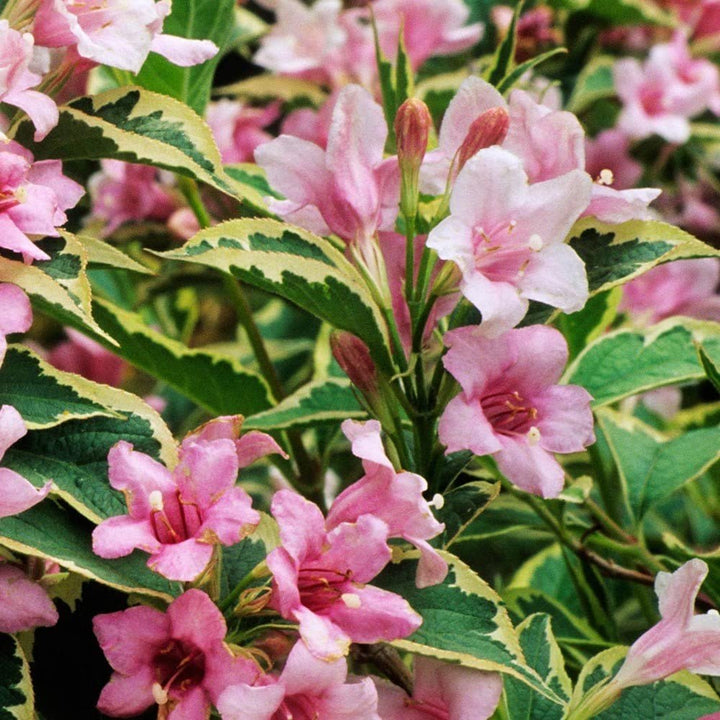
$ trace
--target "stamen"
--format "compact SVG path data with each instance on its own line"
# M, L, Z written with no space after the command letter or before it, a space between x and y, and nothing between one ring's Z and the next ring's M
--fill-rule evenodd
M600 171L597 181L600 185L604 185L609 186L614 182L614 176L613 172L609 169L606 168Z
M428 504L429 505L439 510L443 507L445 503L444 498L440 493L436 493Z
M148 500L151 506L154 511L161 512L164 510L164 506L162 494L160 490L155 490L150 492L148 496Z
M159 705L165 705L168 701L168 693L158 682L154 682L152 686L152 693L154 701Z
M531 446L534 446L538 444L541 438L540 430L535 426L531 426L527 433L528 444Z
M544 243L540 235L536 234L532 234L528 240L528 245L531 250L536 252L540 251L543 247Z

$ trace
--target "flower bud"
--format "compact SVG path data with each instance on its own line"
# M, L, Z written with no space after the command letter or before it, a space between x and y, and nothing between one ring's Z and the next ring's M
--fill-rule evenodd
M399 166L401 171L401 196L400 205L401 211L407 219L413 220L417 212L419 171L428 145L429 132L432 122L429 111L424 102L416 98L409 98L398 109L394 122Z
M398 109L394 123L399 163L404 172L406 168L419 168L424 157L428 144L429 132L432 122L428 108L424 102L416 98L409 98Z
M502 143L507 134L509 126L509 113L504 107L494 107L482 113L473 121L463 142L458 151L455 164L453 178L454 179L469 159L482 149Z
M336 331L331 334L330 341L332 353L338 363L356 387L365 394L372 394L376 392L378 385L376 369L368 348L363 341L351 333L344 331Z

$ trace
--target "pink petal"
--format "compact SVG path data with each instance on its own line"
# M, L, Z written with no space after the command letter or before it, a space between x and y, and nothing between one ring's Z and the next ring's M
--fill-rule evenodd
M347 677L347 665L344 658L331 661L327 661L319 659L309 651L303 642L297 642L290 652L280 678L280 682L285 686L286 695L307 695L316 696L344 683Z
M274 713L279 707L285 695L284 687L278 684L258 687L242 684L236 684L228 687L221 693L216 703L217 708L224 720L272 720Z
M190 589L174 600L168 609L167 614L171 627L171 637L192 644L204 652L212 651L214 644L222 643L227 632L225 621L220 611L207 594L197 589Z
M149 665L144 667L137 673L130 676L112 675L110 681L103 687L97 704L98 710L107 715L118 717L129 717L137 715L156 703L152 693L152 687L156 680L153 669Z
M330 618L318 615L306 608L300 606L294 613L294 619L298 622L300 636L312 654L328 662L339 659L347 654L351 643L351 639L346 632L333 622Z
M24 291L15 285L7 283L0 283L0 326L0 335L27 331L32 323L32 312L29 300ZM2 355L0 355L0 364L2 361Z
M494 455L499 469L511 482L527 492L547 498L555 497L562 491L564 484L564 471L553 455L545 450L539 445L530 445L527 438L523 437L513 438L503 436L501 440L504 449Z
M16 442L27 434L27 429L21 415L13 406L7 405L0 406L0 460L2 460L7 449ZM0 286L0 292L5 286ZM4 299L0 293L0 300Z
M484 415L478 399L460 394L449 402L439 421L438 432L440 441L447 446L447 452L451 453L467 449L479 456L495 453L502 449L502 445L496 436L493 428Z
M44 589L37 583L30 580L22 570L4 562L0 567L0 633L14 633L40 626L46 627L55 625L59 617L56 608Z
M191 440L183 442L179 449L180 461L173 473L173 477L183 498L196 501L201 512L208 508L225 492L235 485L239 469L235 445L231 440L220 439L209 442L195 442Z
M366 514L359 517L356 523L342 523L327 535L327 540L330 546L322 555L318 562L327 568L343 571L350 571L353 581L362 583L369 581L379 574L391 558L391 552L387 545L388 527L386 523L375 516Z
M285 458L288 457L286 453L272 437L265 433L257 431L251 431L238 438L235 443L240 469L250 465L260 458L270 454L279 454Z
M303 559L307 557L315 557L321 554L325 538L325 519L317 506L291 490L280 490L274 494L271 506L271 511L278 523L283 546L291 556L297 559Z
M130 516L116 516L107 519L102 522L93 530L92 537L93 552L103 558L112 559L127 556L135 549L140 549L149 553L157 553L162 547L153 530L149 518L142 518L136 519Z
M145 668L149 668L159 649L167 643L170 637L170 622L165 613L147 606L135 606L123 611L95 616L93 620L93 628L99 644L112 668L123 675L135 675L141 673Z
M260 521L260 514L255 510L251 508L251 497L241 488L235 487L226 491L220 499L204 511L203 523L197 534L199 538L210 540L216 538L219 543L226 546L230 546L238 542L252 531Z
M586 390L578 386L552 386L533 398L533 404L537 411L540 419L537 426L540 431L540 446L551 452L567 453L579 452L595 441L592 413L589 406L592 398Z
M187 67L200 64L214 57L219 51L217 46L209 40L195 40L161 34L153 38L150 45L150 50L163 56L172 63L181 67Z
M214 545L198 542L194 537L176 544L162 545L160 549L151 555L148 561L148 566L155 571L170 580L185 582L194 581L206 568L212 556Z

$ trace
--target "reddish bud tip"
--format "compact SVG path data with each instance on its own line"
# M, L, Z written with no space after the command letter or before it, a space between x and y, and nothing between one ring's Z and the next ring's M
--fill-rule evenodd
M482 113L473 121L463 142L458 151L457 160L457 173L461 170L469 158L475 155L479 150L502 143L507 134L509 126L509 113L504 107L494 107Z
M432 124L432 120L428 108L424 102L416 98L409 98L398 109L394 123L396 138L398 158L401 166L406 165L419 169L427 149L429 133Z
M363 341L351 333L343 331L336 331L331 334L330 341L332 353L339 365L358 389L365 394L371 393L377 390L377 379L375 366L368 348Z

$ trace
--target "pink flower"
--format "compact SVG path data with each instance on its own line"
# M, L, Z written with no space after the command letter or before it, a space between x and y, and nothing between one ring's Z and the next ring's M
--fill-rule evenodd
M720 296L717 292L720 275L720 262L716 257L673 261L653 268L624 286L620 309L630 314L637 324L653 324L665 318L680 315L710 320L720 321Z
M609 169L612 174L612 185L618 189L628 189L634 187L641 177L643 170L642 165L631 157L629 153L630 142L626 134L616 128L600 132L596 137L585 139L585 169L596 181L602 178L603 171Z
M22 569L5 562L0 562L0 633L14 633L34 628L39 626L46 627L55 625L58 620L57 610L45 591L40 584L30 579Z
M695 599L708 570L706 563L698 559L692 559L672 573L662 572L658 573L655 580L655 591L658 597L661 620L637 639L631 647L620 670L610 683L614 686L623 688L635 685L649 684L685 669L698 674L720 676L720 616L714 611L700 616L694 614Z
M164 20L171 10L171 0L101 0L97 2L76 2L72 0L43 0L34 19L34 33L37 44L47 47L73 47L80 57L102 64L138 73L151 50L165 57L171 62L181 66L192 66L211 59L219 49L209 40L193 40L161 34Z
M468 449L477 455L492 455L502 473L512 482L526 491L548 498L557 496L564 486L564 471L552 454L578 452L594 442L593 419L589 404L592 398L582 387L556 385L567 361L567 346L561 332L546 326L530 326L510 331L498 338L490 339L479 334L476 328L466 326L445 334L445 342L451 347L443 359L445 367L460 383L462 392L450 401L439 421L439 436L448 453Z
M284 617L298 622L300 635L313 655L329 662L347 653L351 642L371 643L405 637L419 627L421 619L403 598L395 594L366 584L380 572L390 559L390 551L387 545L388 527L383 521L371 515L364 514L354 523L342 523L328 533L322 514L317 506L292 491L282 490L275 494L272 503L272 512L279 524L282 544L268 555L267 564L273 574L273 607Z
M365 474L362 478L348 487L336 498L329 511L326 526L329 531L344 523L354 523L366 513L382 520L387 524L389 537L403 538L418 548L421 553L416 580L418 587L425 587L442 582L447 573L447 563L426 541L443 531L444 525L436 520L422 493L427 489L427 482L419 475L408 472L397 473L384 451L380 434L381 428L380 423L374 420L363 423L346 420L342 425L342 430L351 442L353 454L362 460Z
M14 141L4 145L0 144L0 247L22 255L26 263L35 260L46 260L50 257L38 248L28 236L58 236L57 227L63 225L67 219L64 211L74 206L85 191L81 186L63 175L61 161L49 160L34 163L32 154Z
M293 646L282 672L273 684L257 685L235 684L227 688L219 697L217 706L223 720L276 720L322 718L330 720L380 720L377 711L377 692L370 678L347 683L347 665L344 657L329 662L318 659L310 653L301 641ZM260 682L271 682L266 675Z
M32 324L32 311L28 297L19 287L8 283L0 283L0 367L3 362L7 347L6 335L13 333L26 332Z
M656 134L673 143L685 143L690 136L689 119L708 109L720 115L720 75L716 66L706 59L691 59L685 37L677 32L672 43L655 45L645 63L641 64L633 58L626 58L617 62L614 68L616 92L624 104L618 122L618 127L631 138L642 138Z
M493 714L499 702L502 691L502 680L497 673L485 672L416 655L414 659L414 672L413 693L410 697L400 688L383 681L376 681L379 699L379 709L381 720L485 720Z
M127 366L121 358L106 349L98 343L71 328L65 328L68 339L55 346L48 354L48 361L55 367L63 371L77 373L93 381L119 387Z
M271 186L289 199L283 201L269 200L270 209L289 221L321 235L333 232L350 244L358 244L361 249L369 244L378 230L391 230L398 212L399 178L396 158L383 159L387 128L382 109L367 91L356 85L349 85L341 91L334 107L326 152L312 142L285 135L257 148L254 159L266 170Z
M402 28L405 46L413 68L418 69L430 56L455 54L474 46L481 38L484 30L481 23L466 25L470 12L468 6L460 0L377 0L371 5L376 20L380 46L385 55L391 58L396 56L399 36Z
M36 130L33 138L37 141L42 140L57 123L60 116L55 102L45 94L29 89L41 83L42 77L29 69L33 53L33 36L29 33L23 34L10 27L7 20L0 20L0 101L24 110L35 126Z
M162 183L158 177L158 170L150 166L127 163L116 160L101 160L101 171L92 175L89 180L88 187L92 203L92 216L106 222L102 235L110 235L125 222L136 222L148 220L166 221L177 208L178 202L167 185Z
M222 99L209 105L206 114L207 122L212 131L224 164L252 162L255 149L260 145L272 139L271 135L262 129L277 120L280 113L278 104L274 103L264 108L256 108L230 99Z
M573 170L559 177L530 185L520 159L503 149L492 147L482 150L469 160L459 174L450 198L450 215L430 232L426 245L437 251L439 258L456 262L463 276L460 288L467 299L481 311L485 334L496 336L515 326L525 316L530 298L570 312L581 309L589 295L584 263L564 241L571 227L588 204L591 184L589 176L581 170Z
M172 472L145 454L133 451L129 443L121 441L111 449L108 457L110 483L112 487L125 493L130 514L105 519L93 532L93 551L104 558L124 557L137 547L151 554L147 565L170 580L192 581L200 575L210 561L215 544L233 545L253 530L261 517L251 506L251 499L243 489L235 485L240 464L234 442L226 439L199 442L189 438L180 446L180 462Z
M40 490L16 472L7 468L0 468L0 518L20 513L37 504L47 496L51 487L51 482L47 482ZM25 424L17 410L9 405L2 405L0 409L0 462L9 447L26 435L27 431Z
M165 613L147 606L136 606L120 612L96 616L92 623L100 645L114 671L109 683L103 688L98 703L99 710L107 715L125 717L139 714L156 703L164 707L168 720L198 720L209 716L210 706L231 682L253 682L260 673L257 667L249 660L234 657L224 642L227 629L222 614L206 594L193 588L173 601Z

